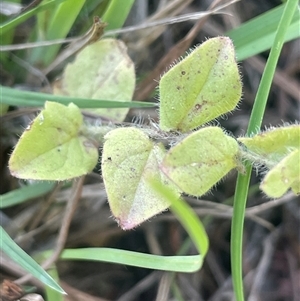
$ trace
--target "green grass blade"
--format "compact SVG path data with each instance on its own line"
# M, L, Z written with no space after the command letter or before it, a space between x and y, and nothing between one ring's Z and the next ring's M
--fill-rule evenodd
M44 183L37 183L19 188L5 194L0 195L0 209L5 208L19 204L31 199L36 198L45 194L49 192L54 188L55 184L47 182L42 182Z
M65 293L63 289L55 282L53 278L26 253L14 242L4 230L0 225L0 236L1 242L0 247L6 255L10 257L14 262L18 263L21 267L43 283L48 286L61 293Z
M202 256L197 255L183 256L162 256L142 253L124 250L115 249L109 248L83 248L81 249L67 249L63 251L61 255L61 259L66 260L90 260L120 264L138 267L143 268L167 271L182 272L193 272L198 271L202 264Z
M0 86L1 103L3 103L15 106L38 107L42 107L46 101L52 101L61 103L67 105L72 102L81 108L140 108L155 107L158 105L154 103L139 102L135 101L131 102L125 101L98 100L90 99L84 99L64 96L60 96L49 94L34 92L24 91L18 90L3 86Z
M85 12L83 13L95 16L101 16L103 15L108 4L107 0L90 0L88 1L87 1L84 8Z
M196 272L202 267L203 261L208 249L208 239L204 227L194 212L182 199L178 199L173 193L173 192L153 181L152 185L155 190L169 199L171 203L171 209L178 218L187 231L189 235L195 244L200 254L196 255L180 256L161 256L117 249L103 248L65 249L61 255L61 259L68 260L91 260L121 264L144 268L176 272ZM43 254L45 256L50 256L50 251Z
M65 1L67 0L52 0L48 2L41 4L25 13L18 16L14 19L8 21L3 24L0 25L0 36L5 33L9 30L16 27L17 26L25 21L29 18L35 15L40 12L44 11L47 9L51 8L52 6Z
M288 0L279 23L274 42L269 55L261 80L256 96L250 118L247 134L248 135L258 132L262 122L269 93L270 89L276 69L281 50L284 43L284 38L295 11L297 11L297 0Z
M153 188L163 196L169 200L171 204L171 210L176 216L189 235L196 247L199 253L204 257L206 255L209 246L208 239L205 229L203 225L196 214L185 201L181 198L178 199L174 193L166 187L163 186L159 183L153 183Z
M64 301L65 299L63 295L59 292L47 286L46 286L45 290L46 300L49 301ZM58 272L56 268L53 268L49 270L48 273L58 284L59 282L59 277Z
M105 22L109 23L105 30L109 30L121 28L126 20L134 2L134 0L118 1L120 0L111 0L104 14L101 19Z
M270 89L276 68L279 56L285 39L285 35L288 29L290 23L297 9L298 0L288 0L286 4L278 26L274 42L269 55L256 96L252 112L251 113L247 134L248 135L255 133L260 129ZM245 212L247 197L251 171L251 166L249 162L246 166L246 175L239 174L236 187L234 202L231 235L231 261L233 284L235 295L237 301L244 301L242 270L242 248L243 232Z
M252 166L248 163L246 166L246 171L245 175L241 174L238 175L234 200L233 213L231 228L231 269L233 285L235 296L237 301L244 301L243 282L242 259L243 250L242 246L243 240L243 231L246 205L248 193L250 179Z
M2 33L0 29L0 45L8 45L12 44L14 38L15 30L13 27L11 30L5 32L7 33L3 34ZM10 53L6 53L5 52L1 53L0 58L1 69L3 70L7 70L11 69L11 62ZM7 21L7 17L1 14L0 15L0 25L4 20ZM14 3L16 4L20 4L20 0L15 0ZM0 115L3 110L1 107L2 107L2 104L0 104Z
M61 39L66 37L73 25L85 2L85 0L79 0L75 1L69 0L56 6L56 7L52 12L50 19L48 19L46 14L42 15L38 15L41 19L39 23L48 25L46 29L45 40ZM38 62L44 66L48 66L52 62L56 56L61 46L62 45L53 45L48 47L46 53L43 48L37 48L33 50L29 59L31 63ZM41 29L37 28L37 32Z
M226 34L233 40L235 47L237 55L237 59L240 61L257 54L267 50L271 48L273 44L277 28L285 6L285 3L263 14L244 23L240 26L230 31ZM288 27L284 40L286 42L300 37L300 11L296 10L293 15L291 22Z

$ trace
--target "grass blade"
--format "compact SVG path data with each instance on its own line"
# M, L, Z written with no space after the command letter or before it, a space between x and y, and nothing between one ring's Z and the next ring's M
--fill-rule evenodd
M271 48L273 44L278 25L284 9L286 4L283 4L279 6L244 23L240 26L230 31L226 34L233 40L235 47L237 55L237 59L241 61L247 58L267 50ZM291 22L287 28L287 31L284 40L286 42L300 37L300 11L296 10L293 15Z
M45 290L45 294L47 298L46 300L51 301L64 301L65 299L63 295L59 292L47 286L46 286ZM58 272L56 268L54 268L48 271L49 275L54 278L56 282L59 282L59 277Z
M170 209L174 213L185 229L194 243L199 253L204 257L206 255L209 246L208 239L205 229L203 225L196 214L185 201L181 198L178 199L174 193L166 187L163 186L159 183L155 182L151 183L157 192L158 192L170 201L171 205Z
M56 5L62 2L67 1L65 0L51 0L53 1L49 1L46 3L41 4L29 11L16 17L15 19L11 20L8 21L3 24L0 25L0 36L8 31L13 28L14 28L25 21L29 18L35 15L40 12L45 11L45 10L50 8L54 5Z
M63 289L59 286L49 274L40 266L26 253L14 242L4 230L0 225L0 234L1 242L0 247L6 255L10 257L14 261L17 263L24 269L36 278L46 285L61 293L65 293Z
M251 113L247 134L248 135L255 133L260 129L270 89L281 50L283 45L286 32L297 8L298 0L288 0L286 4L280 20L274 42L269 55L256 96L252 112ZM251 172L251 165L248 161L246 165L246 171L245 175L239 174L238 176L234 200L232 224L231 231L231 261L233 284L235 295L237 301L244 301L242 269L242 245L245 211Z
M51 13L50 19L47 14L40 14L39 17L38 24L47 24L45 32L40 33L41 31L41 26L36 28L37 34L39 36L46 40L61 39L66 37L73 25L85 2L85 0L70 1L70 0L59 4ZM53 45L48 48L46 52L41 48L37 48L32 51L29 60L33 64L38 62L44 66L48 66L52 62L56 56L60 48L60 45Z
M121 28L126 20L129 13L134 3L134 0L119 1L120 0L111 0L102 18L103 21L108 23L106 30L109 30Z
M130 251L108 248L84 248L80 249L67 249L63 251L61 255L61 259L66 260L83 260L107 262L118 264L128 265L143 268L167 271L182 272L188 273L197 271L202 265L203 257L199 255L181 256L161 256Z
M4 194L0 195L0 209L5 208L19 204L31 199L34 198L41 196L49 192L54 188L55 184L55 183L44 182L42 183L37 183L20 188Z
M140 108L155 107L158 105L154 103L139 102L135 101L131 102L125 101L122 102L118 101L104 100L86 99L76 98L64 96L60 96L49 94L34 92L24 91L13 89L8 87L0 86L1 96L1 103L3 103L15 106L39 107L43 106L46 101L53 101L58 102L62 104L67 105L72 102L81 108Z
M202 267L203 261L208 249L208 239L204 227L195 213L183 200L176 197L172 191L170 191L165 187L153 181L152 185L155 190L169 199L171 203L171 209L185 228L196 246L200 254L196 255L180 256L161 256L117 249L105 248L96 248L68 249L64 250L61 255L61 259L68 260L91 260L121 264L151 269L176 272L196 272ZM50 256L50 251L43 254L45 256Z

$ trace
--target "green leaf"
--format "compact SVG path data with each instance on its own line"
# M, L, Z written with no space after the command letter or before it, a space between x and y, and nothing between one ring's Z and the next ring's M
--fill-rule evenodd
M43 3L26 12L19 15L15 18L9 20L3 24L0 24L0 36L25 21L29 18L35 15L40 12L47 10L48 10L53 6L63 2L67 0L51 0L44 3Z
M109 2L106 10L102 17L103 21L108 23L107 31L108 30L109 30L121 28L126 20L135 1L133 0L120 1L118 0L110 0Z
M18 189L16 189L7 193L0 195L0 208L4 208L16 205L24 202L33 198L36 198L49 192L54 188L55 184L54 182L50 183L44 182L42 183L37 183L30 185L24 186Z
M63 77L54 90L54 94L67 95L82 98L116 100L114 101L123 100L131 101L135 86L135 73L133 64L126 52L126 45L121 41L113 39L103 39L84 48L77 56L74 62L69 64L64 71ZM93 110L94 113L111 118L117 121L123 121L127 115L128 109L101 109Z
M270 197L274 198L278 198L282 196L290 187L295 194L300 194L300 148L292 152L283 159L283 160L267 173L260 186L264 193Z
M198 127L203 124L212 120L217 117L234 109L240 99L242 90L241 82L235 58L235 54L233 45L230 39L226 37L219 37L208 40L191 52L188 56L162 76L159 87L160 91L160 128L166 131L177 130L183 132L187 132Z
M245 136L237 139L245 145L246 145L247 149L257 155L261 157L262 163L266 163L270 167L272 167L279 162L292 150L300 147L299 136L300 138L300 125L295 124L284 127L272 128L266 131L249 138Z
M59 286L47 272L41 267L27 254L14 242L4 230L0 225L0 240L1 242L0 247L6 255L10 257L13 261L17 263L24 269L36 278L46 285L61 293L65 293L63 289Z
M238 27L226 33L233 41L237 55L237 60L239 61L243 60L267 50L271 48L274 42L275 35L286 4L282 4L242 24ZM284 37L285 42L298 38L300 35L299 26L300 28L300 12L298 8L295 12Z
M296 195L300 193L300 172L299 168L300 164L300 158L299 154L300 146L300 125L296 124L283 127L273 128L249 138L238 138L247 148L247 152L251 152L252 157L259 163L267 166L272 169L267 174L262 182L260 187L269 197L276 198L281 197L290 187Z
M161 170L184 192L196 196L200 196L205 193L231 170L237 166L237 158L239 149L236 141L232 138L224 134L220 128L216 127L206 127L191 134L171 149L165 157L161 166Z
M86 248L82 249L67 249L63 251L61 255L61 259L66 260L89 260L107 262L138 267L143 268L154 269L158 270L180 272L196 272L202 266L203 260L203 256L199 255L177 256L161 256L130 251L108 248Z
M83 175L91 171L97 163L98 157L97 147L89 140L80 134L80 129L83 124L83 118L79 109L72 103L67 107L57 103L50 102L46 102L45 108L27 128L21 137L9 161L9 166L11 174L19 178L39 180L65 180Z
M70 31L76 20L80 11L81 11L83 6L86 1L84 0L70 1L70 0L59 4L51 10L46 11L44 14L39 14L37 17L36 31L36 35L35 39L49 41L49 40L62 39L66 37ZM38 64L41 66L47 66L53 61L62 45L52 45L46 50L40 47L36 48L29 52L30 56L28 58L32 65Z
M156 179L151 179L150 182L154 189L155 189L162 195L170 201L171 205L171 210L181 223L182 225L188 233L190 237L194 243L198 251L202 255L198 255L204 257L207 253L209 247L209 243L207 234L203 225L194 210L188 205L184 199L178 197L174 194L172 190L158 182Z
M154 144L147 135L140 130L135 128L121 128L113 130L106 134L102 157L102 170L103 178L111 210L120 225L123 229L131 229L153 216L161 212L170 206L169 202L154 191L151 187L147 180L150 176L158 179L166 185L172 186L164 175L159 171L159 166L165 153L165 151L162 145Z
M248 197L248 192L251 175L251 165L248 160L245 164L245 174L238 173L234 201L231 232L231 267L233 288L236 300L244 301L243 276L243 270L242 272L243 262L242 258L243 250L243 234L246 204ZM298 7L298 0L288 0L286 3L277 28L275 37L259 86L254 102L247 131L247 135L256 132L260 129L266 106L267 101L281 50L284 42L285 35L293 15Z
M66 297L57 291L53 289L49 287L45 287L45 290L46 300L53 301L65 301ZM55 266L48 270L48 274L57 282L59 282L59 275L56 266Z
M7 104L14 106L38 107L44 105L46 101L54 101L62 104L67 105L72 102L76 105L81 108L140 108L155 107L158 105L155 103L150 103L134 101L135 102L120 100L116 101L102 100L92 100L88 98L79 98L67 96L61 96L43 93L35 92L25 91L14 89L8 87L0 86L1 100L2 103Z

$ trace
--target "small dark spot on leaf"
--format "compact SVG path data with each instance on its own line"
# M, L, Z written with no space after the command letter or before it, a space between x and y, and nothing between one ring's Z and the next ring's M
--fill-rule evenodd
M200 110L202 106L200 104L196 104L194 108L195 108L196 111L199 111Z
M186 74L186 71L181 71L181 74L184 75Z
M179 86L175 87L178 89L176 90L181 90L181 87Z

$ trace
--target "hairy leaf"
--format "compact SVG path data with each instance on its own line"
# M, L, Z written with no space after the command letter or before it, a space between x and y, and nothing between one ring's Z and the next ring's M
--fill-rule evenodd
M260 186L260 187L268 196L274 198L278 198L285 194L290 187L295 194L300 194L300 150L298 149L292 152L288 155L278 164L267 173Z
M295 149L300 148L300 125L291 125L284 127L272 128L266 131L249 138L245 136L237 139L244 144L250 151L262 157L265 162L262 162L272 167L283 159L291 150Z
M263 180L260 187L269 197L276 198L281 197L290 187L295 194L300 194L300 125L296 124L283 127L273 128L258 134L252 137L238 138L247 148L247 152L250 152L250 158L252 158L259 163L266 166L271 169L267 174Z
M132 96L135 88L135 73L133 63L127 54L125 45L122 41L113 39L103 39L84 48L76 57L75 61L66 67L61 81L57 83L54 90L54 94L72 96L80 98L102 99L106 100L123 101L128 101L132 100ZM127 114L129 108L93 109L92 112L100 115L111 118L117 121L123 121Z
M149 179L154 177L166 185L174 189L179 198L179 193L172 186L164 174L160 173L159 166L165 153L163 146L152 142L147 135L140 130L135 128L120 128L110 131L105 137L102 159L102 172L110 206L112 212L123 229L130 229L135 227L144 221L161 212L170 206L168 200L162 197L156 192L153 189L149 183Z
M165 157L161 166L162 171L184 192L196 196L200 196L205 193L231 170L237 166L238 144L234 139L224 134L220 128L216 127L208 127L199 130L193 133L179 143L169 151Z
M160 128L166 131L170 131L174 130L183 132L187 132L198 127L203 124L212 120L217 117L234 109L240 99L242 90L241 82L235 57L234 47L230 39L226 37L219 37L208 40L194 50L184 59L162 76L159 86L160 92Z
M83 123L83 119L80 111L78 107L71 103L67 107L58 103L50 102L46 102L45 108L26 129L22 135L11 156L9 162L10 173L18 178L40 180L65 180L83 175L91 171L97 163L98 157L98 151L96 146L89 140L80 134L80 129Z

